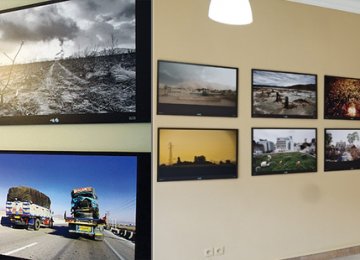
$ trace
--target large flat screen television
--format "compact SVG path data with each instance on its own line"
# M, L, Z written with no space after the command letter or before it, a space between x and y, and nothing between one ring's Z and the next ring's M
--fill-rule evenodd
M0 257L11 257L39 259L111 259L144 260L151 259L151 192L150 153L94 152L55 152L21 151L0 151ZM30 209L30 215L26 215L26 207L37 207L43 212L39 213L34 209ZM78 196L73 195L91 191L95 195L90 198L86 195ZM92 233L91 227L101 229L95 237ZM40 226L36 227L36 218L40 222ZM13 206L18 204L24 208L20 209ZM46 205L42 204L46 195ZM31 194L25 190L31 190ZM39 216L35 218L29 216Z
M150 122L151 62L151 0L76 0L62 1L47 1L19 8L4 10L0 14L0 124L55 124L78 123L111 123Z
M325 138L325 150L324 171L332 171L349 170L360 169L360 129L345 128L339 129L329 128L325 128L324 132Z
M313 172L317 171L317 128L252 128L252 175L255 176L259 175L282 174L298 173Z

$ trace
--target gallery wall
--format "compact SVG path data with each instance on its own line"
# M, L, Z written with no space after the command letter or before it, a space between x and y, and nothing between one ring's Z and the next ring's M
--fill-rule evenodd
M360 224L360 208L357 200L360 196L360 179L359 170L324 172L324 128L359 128L359 121L323 120L324 94L324 75L329 75L360 78L360 71L358 67L360 39L357 33L360 23L360 16L353 14L294 3L282 0L251 0L254 22L246 26L230 26L216 23L208 19L207 14L209 1L175 0L155 0L153 4L153 150L153 255L155 260L210 259L280 259L347 247L360 244L360 235L357 228ZM239 68L238 118L156 115L157 75L157 60L165 60L235 67ZM239 128L239 154L238 179L165 182L157 182L157 130L161 127L217 128ZM291 119L251 118L251 72L252 68L317 74L318 78L318 119ZM317 172L266 176L251 176L251 127L315 127L318 133L317 154ZM224 254L206 258L203 252L213 248L224 248Z

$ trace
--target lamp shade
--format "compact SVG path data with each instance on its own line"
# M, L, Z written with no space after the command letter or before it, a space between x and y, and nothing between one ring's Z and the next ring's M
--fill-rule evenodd
M243 25L252 23L253 20L251 7L249 1L250 0L211 0L209 8L209 18L217 22L234 25Z

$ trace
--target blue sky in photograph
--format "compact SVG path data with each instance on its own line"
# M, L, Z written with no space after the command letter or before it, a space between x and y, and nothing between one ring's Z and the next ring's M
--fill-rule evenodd
M0 210L4 210L8 188L16 186L27 186L38 190L50 197L51 201L51 208L55 215L63 215L65 211L70 215L71 201L71 191L75 188L92 186L94 188L98 197L100 216L104 216L107 211L110 212L110 218L115 219L119 222L126 222L135 223L136 189L137 161L136 156L91 155L57 154L4 154L0 153Z

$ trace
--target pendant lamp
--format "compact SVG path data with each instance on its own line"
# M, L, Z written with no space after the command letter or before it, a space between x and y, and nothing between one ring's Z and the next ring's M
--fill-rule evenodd
M209 8L209 18L217 22L226 24L235 25L244 25L252 23L253 19L252 12L249 0L211 0Z

